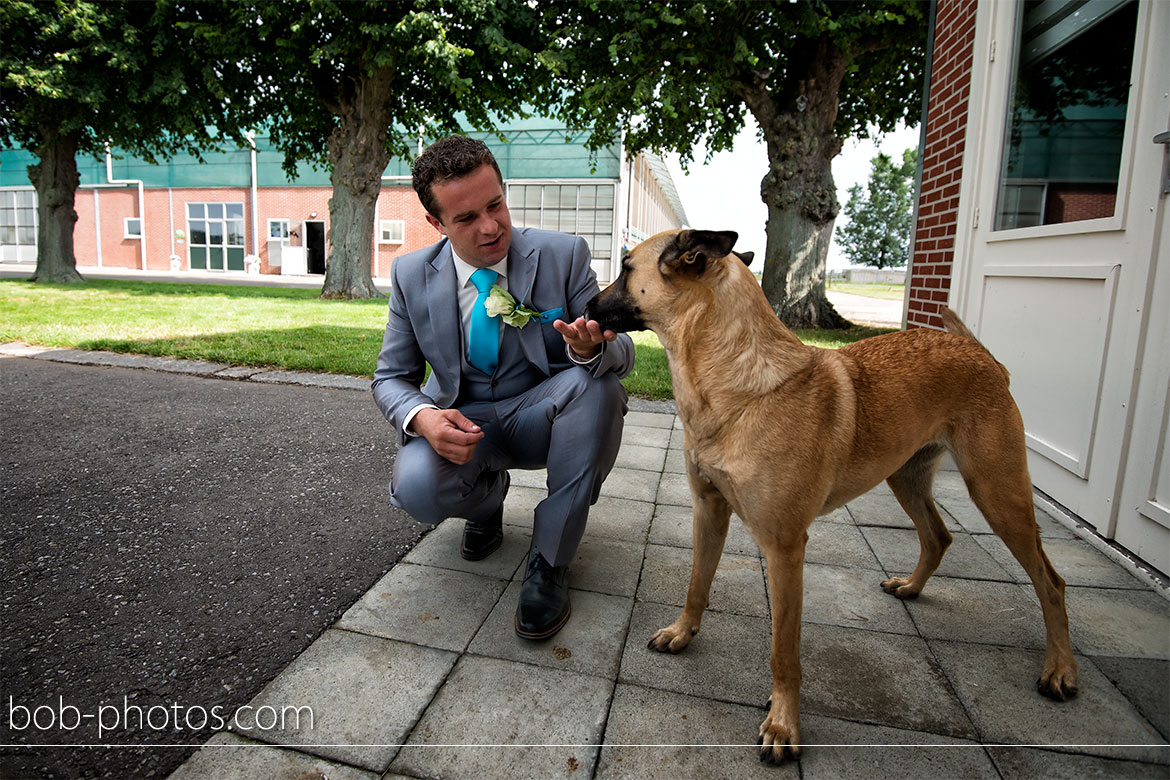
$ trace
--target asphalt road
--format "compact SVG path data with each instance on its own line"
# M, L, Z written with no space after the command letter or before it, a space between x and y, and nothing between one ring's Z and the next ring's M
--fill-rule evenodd
M393 434L367 393L192 377L130 369L79 366L22 358L0 358L0 626L0 743L47 747L0 749L0 778L159 777L167 775L210 735L216 706L226 716L248 701L335 620L415 543L425 528L387 504L386 485L394 452ZM180 745L147 749L116 747L125 745ZM199 729L201 711L210 723Z

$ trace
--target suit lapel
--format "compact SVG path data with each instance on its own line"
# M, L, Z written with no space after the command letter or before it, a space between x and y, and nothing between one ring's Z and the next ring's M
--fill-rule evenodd
M433 331L436 343L434 354L436 361L441 361L441 365L432 364L432 369L454 377L461 376L462 335L460 329L461 318L458 303L457 278L452 259L450 246L448 242L429 263L426 279L427 288L425 292Z
M523 232L514 229L509 259L508 282L509 291L520 305L533 306L532 297L535 278L538 268L540 249L529 242ZM542 334L542 324L534 320L519 330L521 348L526 358L546 376L551 375L548 358Z

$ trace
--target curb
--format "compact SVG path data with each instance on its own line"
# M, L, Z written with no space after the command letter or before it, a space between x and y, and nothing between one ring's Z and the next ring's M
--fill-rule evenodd
M213 362L166 358L109 352L35 346L20 342L0 343L0 357L20 357L83 365L141 369L228 380L364 391L370 391L370 378L347 375L289 371L245 366L234 366ZM628 405L630 411L670 414L677 413L674 401L659 401L630 397Z

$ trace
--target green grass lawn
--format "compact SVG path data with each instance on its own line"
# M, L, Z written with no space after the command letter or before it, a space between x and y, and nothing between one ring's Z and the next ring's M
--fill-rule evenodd
M839 282L833 281L828 286L828 290L879 299L903 301L905 296L905 286L901 285L870 283L857 283Z
M37 345L118 352L302 371L372 376L387 316L385 300L345 301L321 300L316 290L218 285L99 280L73 285L36 284L22 280L0 280L0 343L18 341ZM671 383L664 350L653 332L631 333L637 349L635 367L624 383L630 394L651 399L672 398ZM843 331L797 331L797 335L807 343L831 349L884 331L870 328L855 328Z

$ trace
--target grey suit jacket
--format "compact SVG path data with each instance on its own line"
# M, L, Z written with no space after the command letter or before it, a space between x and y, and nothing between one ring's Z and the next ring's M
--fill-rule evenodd
M439 243L396 259L392 264L388 322L372 385L375 400L385 417L396 426L401 444L405 441L404 418L413 407L428 402L447 409L459 398L463 344L456 278L449 241L445 238ZM563 233L514 227L509 258L508 289L518 302L541 312L563 307L562 319L570 322L583 314L587 303L600 291L584 239ZM572 367L563 338L552 325L533 320L519 330L523 356L547 377ZM621 333L615 341L607 344L600 361L590 369L595 377L612 371L623 378L634 366L634 346L629 336ZM422 389L426 363L431 366L431 375Z

